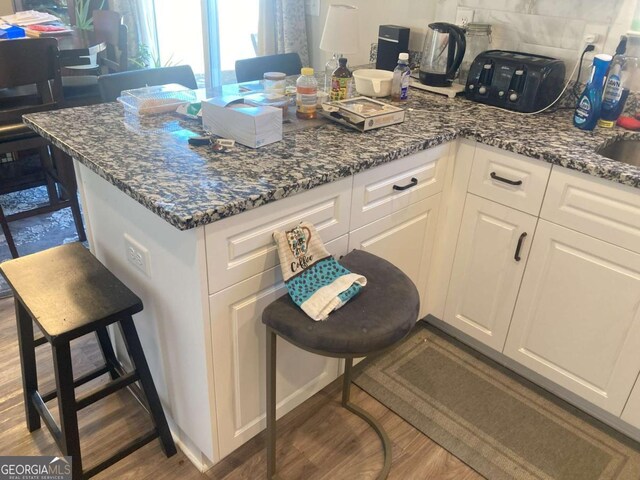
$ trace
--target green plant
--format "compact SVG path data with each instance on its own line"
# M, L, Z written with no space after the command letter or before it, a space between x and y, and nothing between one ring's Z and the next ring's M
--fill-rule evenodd
M174 66L180 64L180 61L174 60L174 56L172 55L163 63L160 58L159 53L154 56L147 44L141 43L138 48L138 52L136 56L130 59L131 66L136 69L154 68Z
M93 30L92 6L93 0L76 0L75 4L76 22L76 27L81 30ZM98 9L102 9L105 3L105 0L102 1Z

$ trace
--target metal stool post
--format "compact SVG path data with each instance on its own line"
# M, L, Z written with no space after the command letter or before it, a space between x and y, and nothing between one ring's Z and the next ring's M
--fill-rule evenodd
M276 352L277 333L267 326L267 346L266 350L267 378L267 410L266 414L267 426L267 480L278 479L276 472L276 364L277 357ZM373 429L379 437L383 448L384 464L376 480L383 480L387 478L391 468L392 458L392 448L390 440L382 426L375 418L359 407L350 402L351 379L353 360L352 356L345 359L345 370L343 379L342 406L347 410L366 421ZM322 351L303 349L307 351L322 355Z

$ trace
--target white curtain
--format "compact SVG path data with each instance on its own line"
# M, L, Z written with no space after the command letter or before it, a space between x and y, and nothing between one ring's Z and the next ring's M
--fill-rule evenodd
M130 58L135 58L138 54L140 45L146 45L152 57L157 58L158 54L157 49L157 43L154 14L153 0L109 0L109 8L123 15L123 23L128 27L128 45Z
M297 52L300 56L303 65L309 65L309 53L305 14L305 0L260 0L259 24L258 29L258 55L267 55Z

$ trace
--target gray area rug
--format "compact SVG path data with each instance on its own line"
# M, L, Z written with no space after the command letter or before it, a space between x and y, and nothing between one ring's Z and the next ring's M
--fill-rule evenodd
M58 211L11 222L9 226L20 255L25 255L66 243L77 241L78 239L70 208L66 208ZM47 188L43 186L3 195L0 195L0 202L6 215L30 209L48 203ZM0 263L12 258L5 238L0 229ZM9 287L0 274L0 298L11 294Z
M367 359L355 367L355 383L400 416L489 480L640 480L640 445L436 329L420 321L408 339L383 355Z

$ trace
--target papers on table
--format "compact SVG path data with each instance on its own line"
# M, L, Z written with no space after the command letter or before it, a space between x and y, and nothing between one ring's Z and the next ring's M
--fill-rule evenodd
M28 11L21 11L11 15L0 17L0 21L15 25L23 26L34 25L57 21L61 20L57 17L48 13L30 10Z

